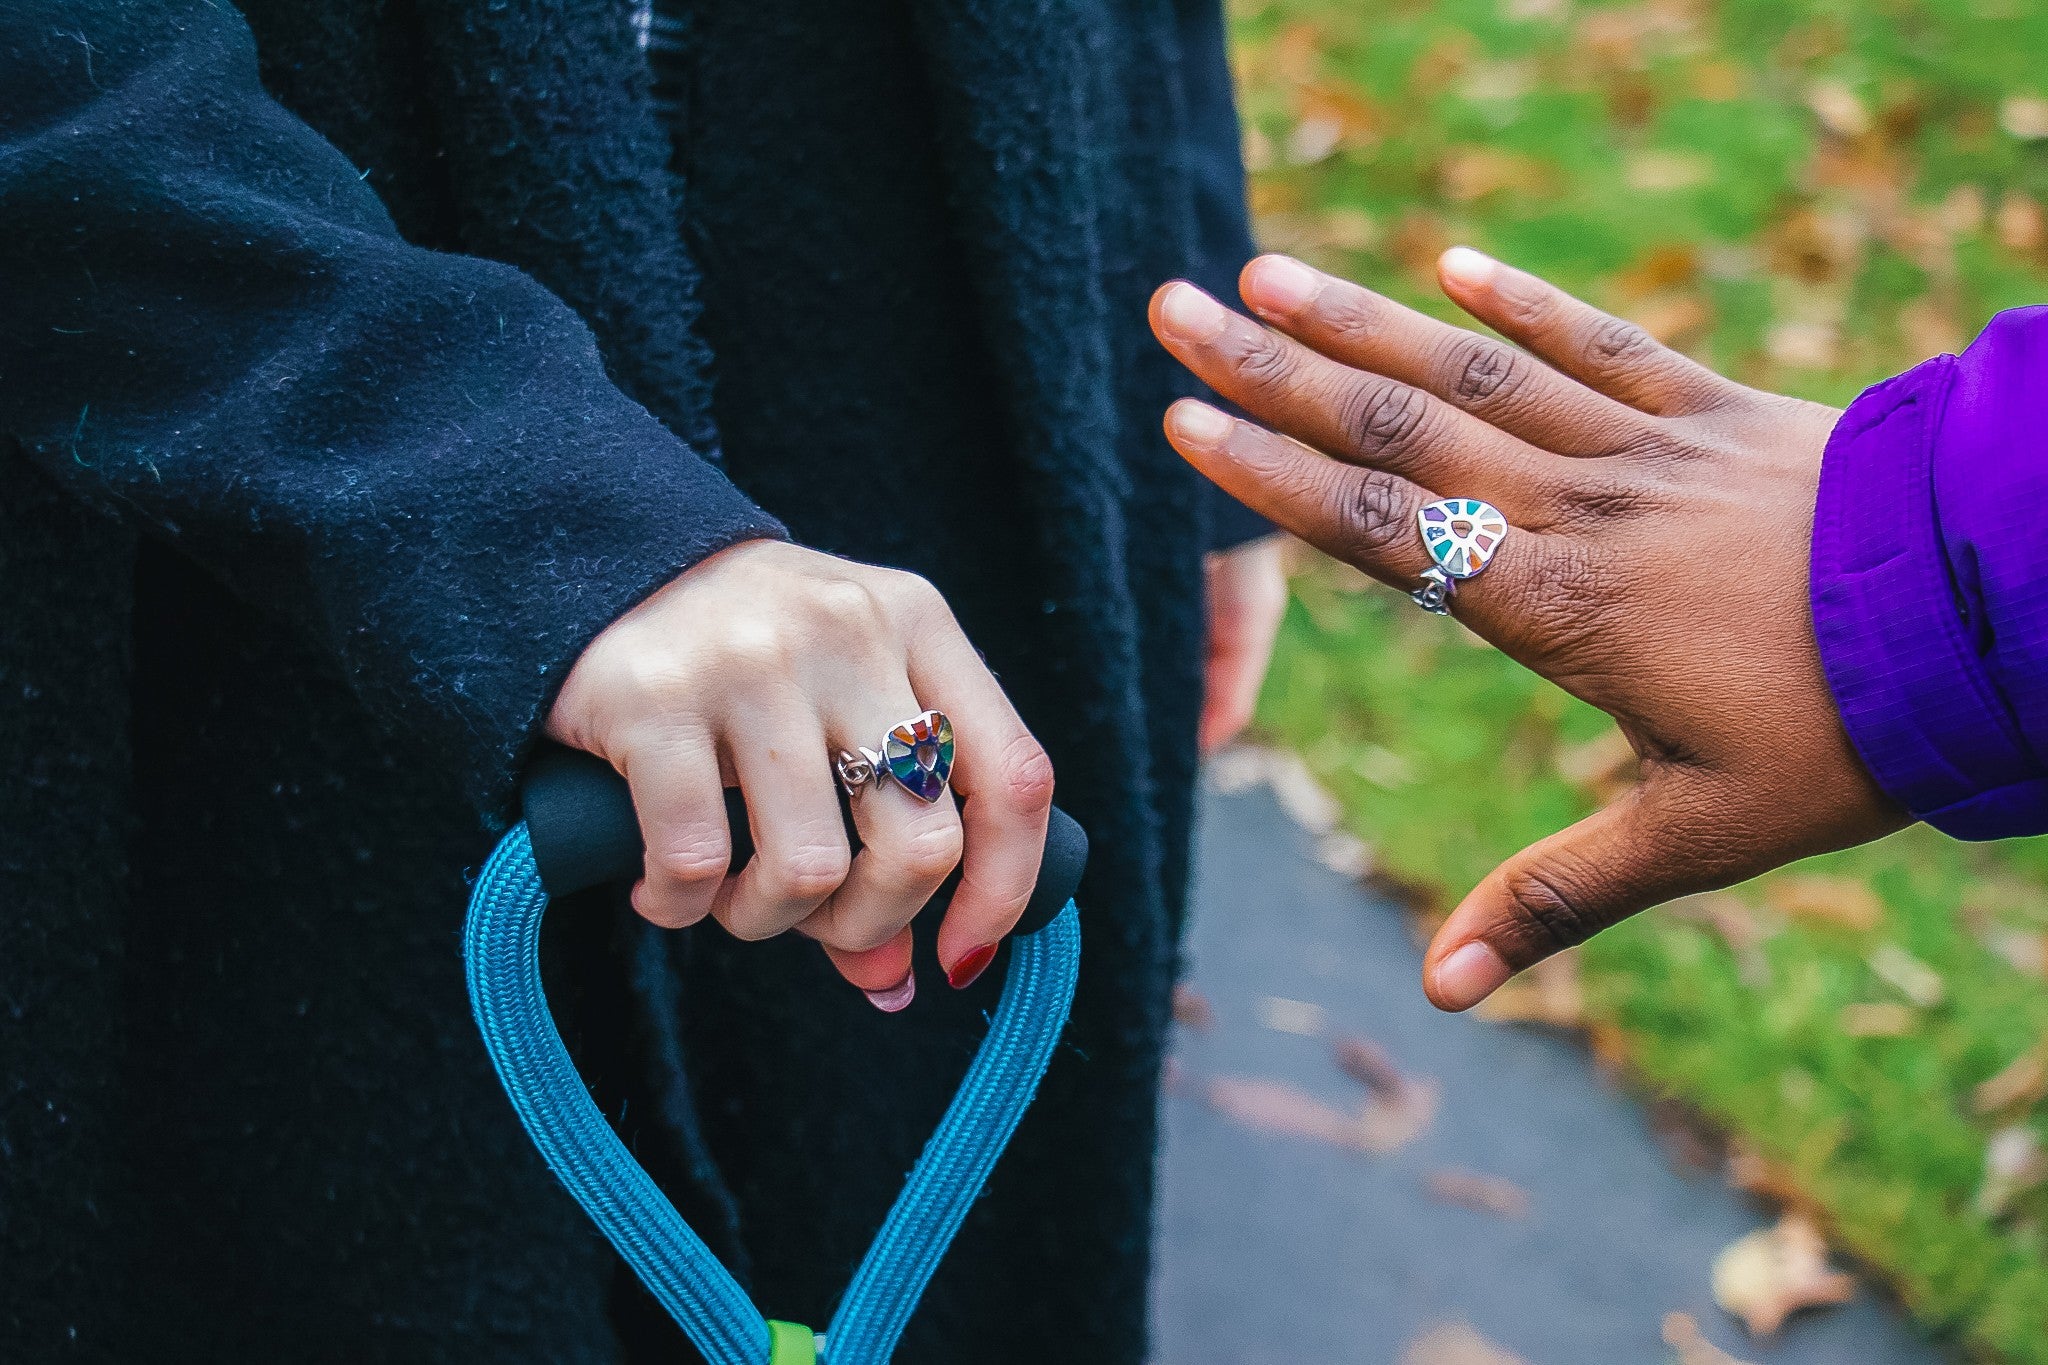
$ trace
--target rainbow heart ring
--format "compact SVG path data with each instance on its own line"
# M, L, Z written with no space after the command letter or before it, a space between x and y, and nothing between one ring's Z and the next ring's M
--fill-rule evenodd
M952 724L944 713L932 710L890 728L877 749L860 748L857 752L841 751L834 765L840 782L851 798L868 788L891 778L912 794L931 804L945 794L954 760L955 746Z
M1417 512L1418 528L1433 565L1422 573L1423 586L1411 593L1411 598L1426 611L1446 616L1458 582L1479 575L1489 564L1508 534L1507 519L1493 506L1479 499L1453 498L1428 503Z

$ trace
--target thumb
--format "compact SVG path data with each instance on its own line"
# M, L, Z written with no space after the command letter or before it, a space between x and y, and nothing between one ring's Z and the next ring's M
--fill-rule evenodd
M1728 817L1715 818L1710 782L1694 770L1656 769L1617 802L1510 858L1470 892L1437 933L1424 957L1424 991L1440 1009L1459 1012L1479 1003L1518 972L1654 904L1730 881L1740 874L1727 843Z

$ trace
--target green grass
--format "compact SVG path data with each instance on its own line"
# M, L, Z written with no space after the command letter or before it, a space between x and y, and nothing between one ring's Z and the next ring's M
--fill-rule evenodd
M1446 317L1431 269L1441 247L1464 241L1541 272L1748 382L1834 403L1936 351L1961 345L1998 308L2048 298L2048 102L2048 5L2007 0L1739 0L1608 5L1542 0L1275 0L1237 5L1234 24L1263 238ZM1983 1359L2048 1363L2048 1196L2037 1186L1989 1213L1978 1203L1992 1134L2048 1119L2038 1098L1980 1116L1972 1089L2048 1037L2048 989L2023 950L2048 936L2048 844L1964 846L1919 829L1739 888L1737 917L1762 937L1741 952L1701 914L1657 912L1604 934L1581 954L1588 1021L1618 1039L1640 1078L1694 1106L1786 1172L1845 1247L1886 1279L1921 1321ZM1594 808L1607 722L1448 623L1333 570L1300 578L1259 723L1305 756L1392 875L1446 905L1506 855ZM1875 892L1883 913L1868 930L1777 913L1796 876L1850 877ZM1915 1005L1883 967L1901 951L1939 976L1940 1000ZM1874 1003L1910 1025L1896 1036L1859 1036L1844 1020Z

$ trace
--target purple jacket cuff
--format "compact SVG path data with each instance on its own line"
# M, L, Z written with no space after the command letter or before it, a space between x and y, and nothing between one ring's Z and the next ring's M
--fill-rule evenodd
M1812 544L1811 597L1822 663L1850 738L1880 786L1915 815L1958 838L1989 839L2048 831L2048 779L2026 731L2027 704L2048 686L2048 675L2023 667L2048 648L2048 574L2040 573L2030 516L2045 491L2039 419L2026 383L2034 353L2048 351L2048 310L2026 310L1997 319L1963 357L1942 356L1862 394L1837 425L1823 459Z

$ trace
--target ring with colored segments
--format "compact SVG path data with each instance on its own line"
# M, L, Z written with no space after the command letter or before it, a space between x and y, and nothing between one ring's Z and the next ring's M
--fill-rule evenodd
M1417 512L1418 528L1432 565L1420 575L1424 584L1410 595L1425 611L1446 615L1458 582L1478 575L1489 565L1509 531L1505 517L1492 505L1474 498L1451 498L1428 503Z

